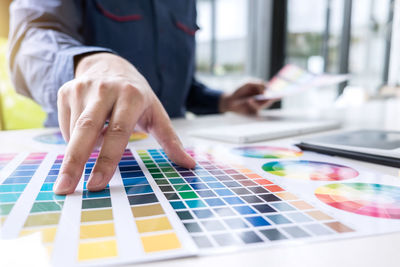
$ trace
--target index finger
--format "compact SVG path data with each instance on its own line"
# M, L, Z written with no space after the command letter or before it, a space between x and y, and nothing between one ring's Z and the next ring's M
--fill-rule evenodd
M99 155L93 168L87 184L88 191L98 191L104 189L111 179L115 171L128 143L131 134L136 124L143 112L142 102L140 98L134 98L132 99L123 93L117 100L114 106L115 107L112 112L109 124L104 136L104 140Z
M168 157L175 163L182 167L190 169L195 167L196 163L192 157L185 151L181 142L174 130L167 114L160 103L157 99L156 107L152 119L153 122L150 128L150 132L156 139L163 148Z
M59 175L54 188L54 192L57 194L68 194L74 192L75 189L81 177L85 164L89 157L96 143L96 141L103 127L109 111L104 107L104 103L97 103L85 109L77 121L66 151Z

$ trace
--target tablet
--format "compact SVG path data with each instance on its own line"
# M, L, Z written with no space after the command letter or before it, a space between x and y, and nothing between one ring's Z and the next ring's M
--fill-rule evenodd
M310 138L301 140L301 141L298 145L301 149L310 150L322 153L347 157L396 167L400 166L400 131L368 130L357 130L355 131L350 131Z

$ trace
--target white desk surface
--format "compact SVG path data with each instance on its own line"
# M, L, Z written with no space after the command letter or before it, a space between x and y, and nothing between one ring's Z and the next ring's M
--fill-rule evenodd
M194 257L142 264L133 266L180 266L184 267L207 266L303 266L335 266L400 266L398 259L400 244L400 233L387 235L373 236L355 239L293 245L286 247L277 247L209 256ZM173 120L173 125L185 144L189 145L193 142L210 144L219 142L192 138L186 134L190 131L216 125L229 125L260 121L267 123L271 120L280 119L293 120L297 118L326 119L342 119L344 129L365 128L400 130L400 100L381 100L379 101L372 101L363 106L343 109L310 110L268 111L263 112L259 117L247 117L231 114L207 116L188 119L181 119ZM2 152L9 151L15 151L15 145L11 146L10 138L21 136L25 134L47 130L28 130L24 131L0 132L0 147ZM357 164L385 174L399 176L399 169L387 167L357 161ZM31 149L38 150L41 148L25 146L23 140L17 150ZM138 148L148 146L150 141L138 143ZM269 142L260 142L259 144L265 144ZM20 251L15 251L17 257ZM345 159L350 162L356 161Z

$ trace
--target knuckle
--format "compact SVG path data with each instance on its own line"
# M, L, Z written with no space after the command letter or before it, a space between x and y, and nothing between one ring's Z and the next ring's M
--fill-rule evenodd
M81 164L82 160L77 156L73 154L68 154L70 155L65 155L63 160L63 164L64 168L63 167L63 172L66 172L67 170L65 168L69 166L76 166ZM71 167L69 170L72 170Z
M86 83L84 81L80 80L79 81L75 81L74 88L74 93L79 96L82 95L86 87Z
M129 135L131 131L127 125L123 123L111 123L111 125L109 125L109 127L107 131L108 134L114 136L124 136Z
M139 88L135 86L130 83L127 83L122 86L121 91L128 97L140 98L144 97L144 95L143 93Z
M61 112L61 107L67 105L68 101L68 97L67 99L66 94L65 92L61 92L61 91L62 90L58 91L57 96L57 105L60 110L59 112Z
M69 92L71 85L71 81L66 83L60 87L57 93L57 98L62 100L66 98Z
M107 155L99 155L97 160L96 165L99 164L103 167L101 168L106 168L113 169L114 167L118 162L118 160L111 157Z
M109 83L109 82L102 80L103 81L99 81L97 88L99 96L106 96L109 92L111 87Z
M97 128L99 127L97 122L92 118L88 116L84 115L80 117L79 117L76 123L76 125L75 127L82 129L90 129Z
M66 86L65 88L64 86L60 88L57 93L57 98L60 100L64 99L66 95Z

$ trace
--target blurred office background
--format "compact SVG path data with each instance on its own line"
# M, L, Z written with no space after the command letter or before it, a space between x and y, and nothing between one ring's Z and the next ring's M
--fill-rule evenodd
M269 80L285 63L292 63L316 73L352 73L352 78L348 83L324 89L310 89L307 93L283 100L281 105L284 109L308 107L324 107L360 104L368 98L375 98L380 95L382 86L388 83L390 65L400 61L400 40L394 45L391 41L396 31L392 30L393 19L398 17L397 32L400 28L400 0L197 0L199 30L196 35L197 47L197 77L211 87L231 92L244 81L255 78ZM22 128L29 124L32 120L27 118L28 124L15 124L17 118L24 120L26 114L12 113L18 105L27 106L21 96L10 97L12 84L7 80L7 68L5 62L6 41L8 30L8 7L12 0L0 0L0 60L1 68L0 86L3 108L3 129ZM399 81L400 72L392 73L392 85ZM44 118L43 112L40 118L34 125L39 125ZM12 117L4 119L4 114ZM395 5L399 12L394 12ZM393 83L393 76L398 79Z
M202 81L224 90L231 90L241 81L253 77L268 79L285 63L292 63L316 73L326 72L331 73L352 73L352 78L348 83L328 89L311 90L305 95L285 99L282 104L283 108L335 105L344 90L355 92L349 95L356 98L374 97L388 80L389 61L391 50L390 46L394 4L395 0L224 0L198 0L198 23L201 29L197 35L197 75Z

